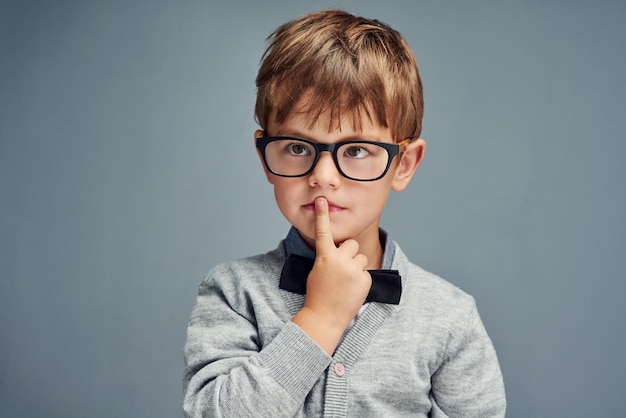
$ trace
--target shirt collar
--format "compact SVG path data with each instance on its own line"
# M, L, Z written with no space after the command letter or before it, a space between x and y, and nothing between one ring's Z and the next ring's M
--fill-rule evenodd
M293 254L313 259L315 258L315 251L308 247L300 235L297 229L292 226L287 236L283 242L285 252L287 257ZM387 233L381 228L379 228L379 237L384 249L382 265L381 269L391 269L396 247L394 242L389 238Z

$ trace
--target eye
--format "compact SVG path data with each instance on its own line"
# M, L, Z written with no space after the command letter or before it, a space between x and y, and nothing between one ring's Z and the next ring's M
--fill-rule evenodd
M288 152L292 155L299 156L306 156L311 154L309 148L305 145L301 143L289 143L286 148Z
M367 157L370 153L368 150L363 147L355 145L352 145L345 148L344 155L350 158L360 159L363 158Z

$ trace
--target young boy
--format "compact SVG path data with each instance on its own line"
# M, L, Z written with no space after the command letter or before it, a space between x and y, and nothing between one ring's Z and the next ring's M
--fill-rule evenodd
M378 225L390 190L404 191L425 154L425 142L419 138L423 108L421 83L414 55L399 33L378 21L356 17L342 11L330 10L310 14L285 24L272 34L257 79L256 117L262 128L255 133L256 148L282 214L293 226L284 241L272 252L216 266L200 285L198 300L191 317L185 349L184 409L187 416L236 417L343 417L503 417L506 405L503 384L495 351L478 315L473 299L451 284L409 262L398 245Z

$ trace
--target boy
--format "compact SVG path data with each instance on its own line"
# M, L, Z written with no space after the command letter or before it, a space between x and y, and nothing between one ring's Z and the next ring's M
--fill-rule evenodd
M256 117L262 129L255 133L256 148L280 210L293 227L278 248L268 253L216 266L202 282L189 325L185 350L184 409L187 416L238 417L348 416L353 417L502 417L506 408L503 383L495 352L477 313L473 299L449 283L409 262L397 244L378 226L390 190L404 191L425 154L425 142L419 138L423 108L421 83L414 55L399 33L378 21L356 17L337 9L313 13L285 24L272 34L257 79Z

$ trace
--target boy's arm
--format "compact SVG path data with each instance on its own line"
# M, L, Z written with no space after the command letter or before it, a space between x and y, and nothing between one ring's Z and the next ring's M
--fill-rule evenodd
M291 322L287 322L274 339L261 350L256 324L234 310L232 306L233 301L228 299L219 283L219 277L230 276L229 272L218 269L209 274L202 286L191 316L185 348L184 409L186 417L230 417L253 416L292 417L301 408L308 393L330 363L331 358Z
M434 406L433 418L454 417L493 418L505 416L506 402L503 379L493 344L488 336L477 311L476 305L472 304L471 310L466 317L468 326L464 338L451 342L442 364L432 377L432 394Z

